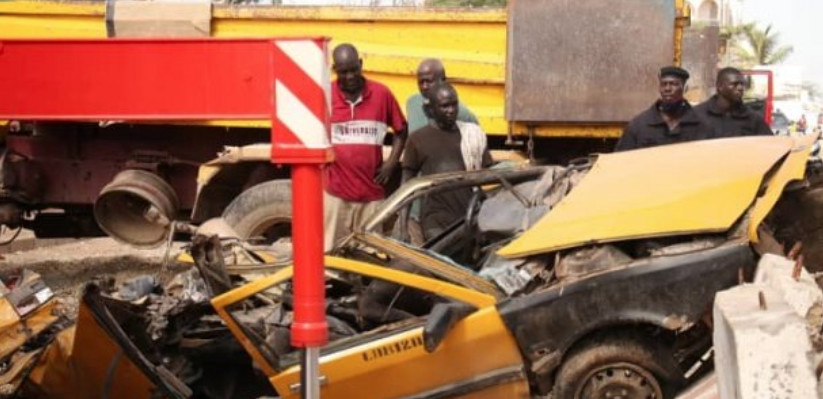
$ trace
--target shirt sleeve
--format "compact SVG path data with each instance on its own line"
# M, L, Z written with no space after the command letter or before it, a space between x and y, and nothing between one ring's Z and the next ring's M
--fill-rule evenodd
M389 91L386 92L387 109L386 122L392 129L395 133L407 129L407 122L397 101L393 94Z
M401 162L404 169L408 169L414 172L419 172L423 161L422 156L418 149L418 140L414 139L419 136L414 135L407 142L403 153Z

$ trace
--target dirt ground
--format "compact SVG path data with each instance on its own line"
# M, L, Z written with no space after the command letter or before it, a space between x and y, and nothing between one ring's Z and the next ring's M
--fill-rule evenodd
M40 240L33 237L29 232L21 235L15 243L5 247L0 260L0 279L5 279L23 269L28 269L41 275L47 285L61 297L75 297L86 283L95 279L105 279L112 278L121 281L143 274L161 274L166 248L162 247L150 249L138 249L117 242L110 238ZM167 277L169 270L180 270L174 259L185 243L175 243L171 249L167 267L161 278Z

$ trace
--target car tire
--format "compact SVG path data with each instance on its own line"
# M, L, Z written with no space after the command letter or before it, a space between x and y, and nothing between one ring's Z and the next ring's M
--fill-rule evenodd
M664 350L649 339L641 340L639 335L627 334L601 335L573 348L561 366L556 376L552 399L581 399L607 397L638 398L673 398L682 378L682 374L671 356L666 356Z
M291 221L292 217L291 194L291 180L271 180L251 187L240 194L227 206L222 215L227 224L233 228L240 238L247 239L258 237L262 237L269 243L281 238L291 236Z

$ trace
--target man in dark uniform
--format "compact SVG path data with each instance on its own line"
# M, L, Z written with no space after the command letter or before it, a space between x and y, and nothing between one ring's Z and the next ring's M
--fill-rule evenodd
M687 70L674 66L669 66L661 69L659 76L659 86L660 98L647 110L638 115L630 122L617 144L615 151L621 151L710 138L711 128L694 111L683 95L685 86L689 76Z
M772 131L760 115L747 107L742 100L746 84L744 77L738 69L728 67L721 69L718 73L716 81L716 94L704 102L695 107L695 111L711 126L714 138L733 137L759 135L774 135Z

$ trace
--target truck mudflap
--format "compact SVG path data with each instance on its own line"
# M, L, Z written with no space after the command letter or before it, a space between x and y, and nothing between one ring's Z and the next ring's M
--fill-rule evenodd
M521 351L532 363L531 371L539 376L551 375L560 364L565 353L575 342L593 332L628 326L649 325L672 331L685 331L692 327L711 307L716 292L738 284L741 276L752 277L756 263L754 253L746 242L735 241L710 249L677 255L655 257L635 262L623 270L616 270L597 276L551 287L543 292L523 297L512 298L501 302L498 306L501 317L515 336Z

